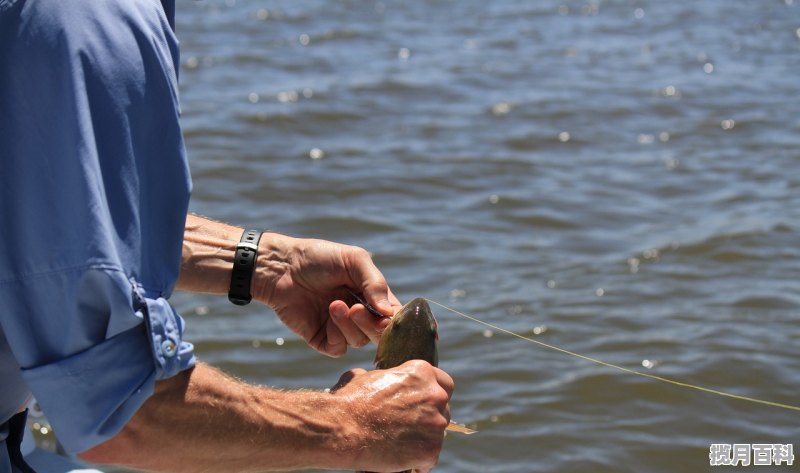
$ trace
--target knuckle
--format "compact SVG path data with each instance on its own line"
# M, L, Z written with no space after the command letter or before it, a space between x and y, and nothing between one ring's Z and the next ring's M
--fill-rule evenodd
M423 360L418 359L414 359L406 362L407 367L413 370L418 371L424 372L432 367L429 363Z
M446 391L442 389L440 389L436 391L436 392L433 396L433 401L438 405L444 405L446 406L449 401L450 398Z
M350 246L349 249L352 254L357 258L371 258L371 256L369 252L365 249L359 246Z
M438 433L440 434L445 431L449 424L449 420L444 416L438 416L438 417L434 423L434 425Z

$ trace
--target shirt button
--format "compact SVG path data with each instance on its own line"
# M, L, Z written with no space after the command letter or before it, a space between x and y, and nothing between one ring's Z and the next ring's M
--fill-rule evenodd
M165 357L171 358L176 354L177 350L177 346L173 341L169 340L165 340L161 345L161 349L162 353Z

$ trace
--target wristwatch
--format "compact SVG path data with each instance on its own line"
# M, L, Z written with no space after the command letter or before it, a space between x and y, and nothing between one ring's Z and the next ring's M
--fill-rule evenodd
M262 232L257 230L246 230L237 245L235 253L228 296L229 300L234 304L239 305L248 305L252 298L250 290L251 289L252 277L255 268L258 246Z

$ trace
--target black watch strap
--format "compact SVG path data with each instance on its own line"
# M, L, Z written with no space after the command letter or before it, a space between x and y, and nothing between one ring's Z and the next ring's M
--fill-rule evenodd
M250 292L253 273L255 268L258 246L262 232L257 230L246 230L237 245L234 260L228 297L231 302L237 305L246 305L251 301L252 297Z

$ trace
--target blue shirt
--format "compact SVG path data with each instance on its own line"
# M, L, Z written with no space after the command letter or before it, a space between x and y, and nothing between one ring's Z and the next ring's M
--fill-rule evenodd
M177 83L178 45L172 30L175 0L13 0L0 0L0 377L0 426L34 393L66 450L79 453L117 434L153 391L155 380L171 377L195 364L191 345L182 340L183 320L167 302L179 273L183 233L191 185L180 126Z

